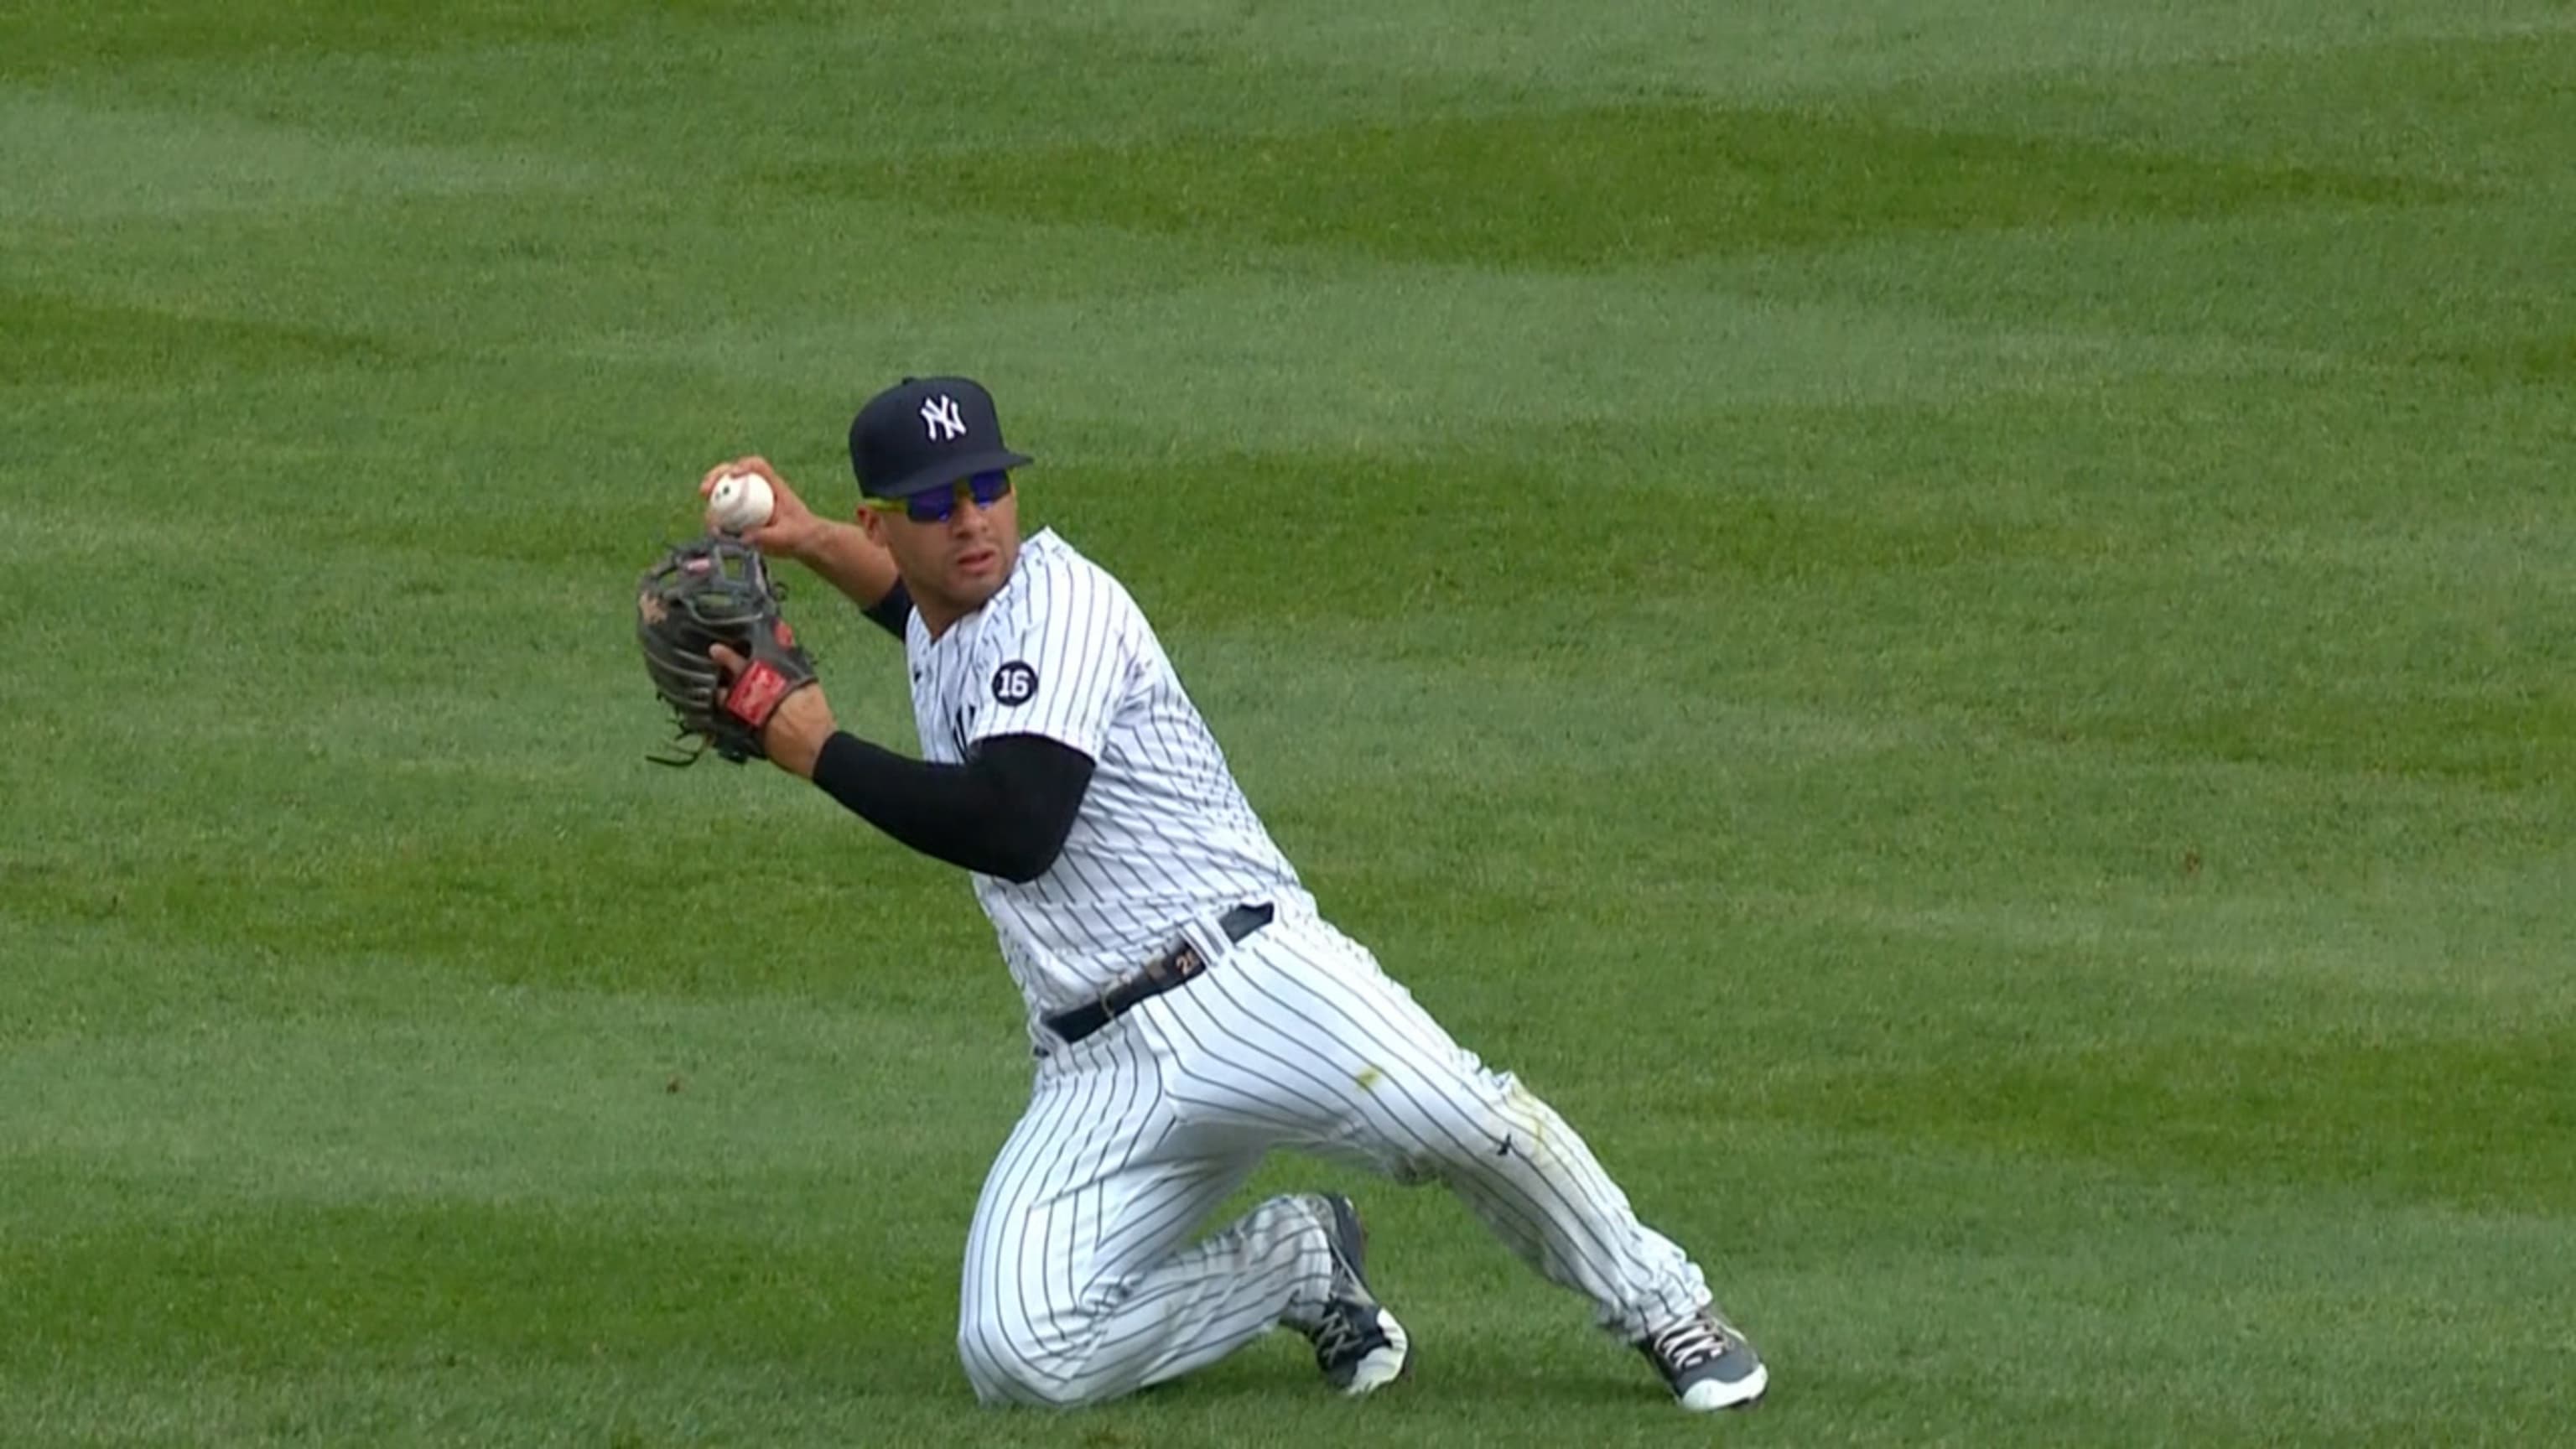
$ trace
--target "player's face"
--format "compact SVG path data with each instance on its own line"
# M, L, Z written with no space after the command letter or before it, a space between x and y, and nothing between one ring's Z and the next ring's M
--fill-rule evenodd
M983 606L1009 578L1020 544L1015 492L1006 488L995 497L990 483L959 483L949 497L949 512L944 519L922 521L903 509L876 512L879 533L917 605L927 602L937 614L963 615Z

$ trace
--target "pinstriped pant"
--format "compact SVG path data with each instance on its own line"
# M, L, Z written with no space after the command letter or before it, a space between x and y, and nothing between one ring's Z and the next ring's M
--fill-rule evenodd
M1104 1401L1207 1365L1280 1324L1303 1327L1318 1314L1332 1274L1326 1226L1296 1198L1273 1198L1206 1239L1187 1242L1195 1226L1249 1177L1268 1150L1284 1147L1363 1166L1402 1182L1443 1181L1508 1245L1548 1278L1593 1299L1603 1328L1633 1340L1691 1314L1710 1301L1702 1274L1676 1245L1643 1225L1577 1135L1542 1101L1459 1046L1361 946L1317 918L1289 916L1217 953L1207 975L1153 999L1089 1038L1041 1057L1031 1105L990 1169L969 1234L961 1293L960 1357L983 1400L1068 1405Z

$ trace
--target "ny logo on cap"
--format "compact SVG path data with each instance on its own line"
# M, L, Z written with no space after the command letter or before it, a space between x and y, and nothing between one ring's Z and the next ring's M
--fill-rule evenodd
M929 440L935 442L951 440L964 435L966 427L957 402L951 396L943 395L924 402L919 412L926 425Z

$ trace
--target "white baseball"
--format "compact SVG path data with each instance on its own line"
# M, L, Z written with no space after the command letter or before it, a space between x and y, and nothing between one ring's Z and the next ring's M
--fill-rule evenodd
M773 514L774 498L768 481L756 474L730 474L718 480L709 496L709 511L719 528L738 535L766 524Z

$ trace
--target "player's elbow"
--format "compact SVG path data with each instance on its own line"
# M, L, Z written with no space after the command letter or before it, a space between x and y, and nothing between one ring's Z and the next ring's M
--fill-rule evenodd
M1029 884L1049 872L1061 856L1074 827L1080 796L1053 796L1030 794L1019 797L997 844L995 874L1016 884Z
M1062 853L1063 838L1033 838L1023 835L1007 844L997 857L991 873L1014 884L1030 884L1050 871Z
M1045 736L1015 735L988 740L974 767L989 791L991 831L991 873L1018 885L1033 882L1053 868L1074 828L1094 767L1091 757Z

